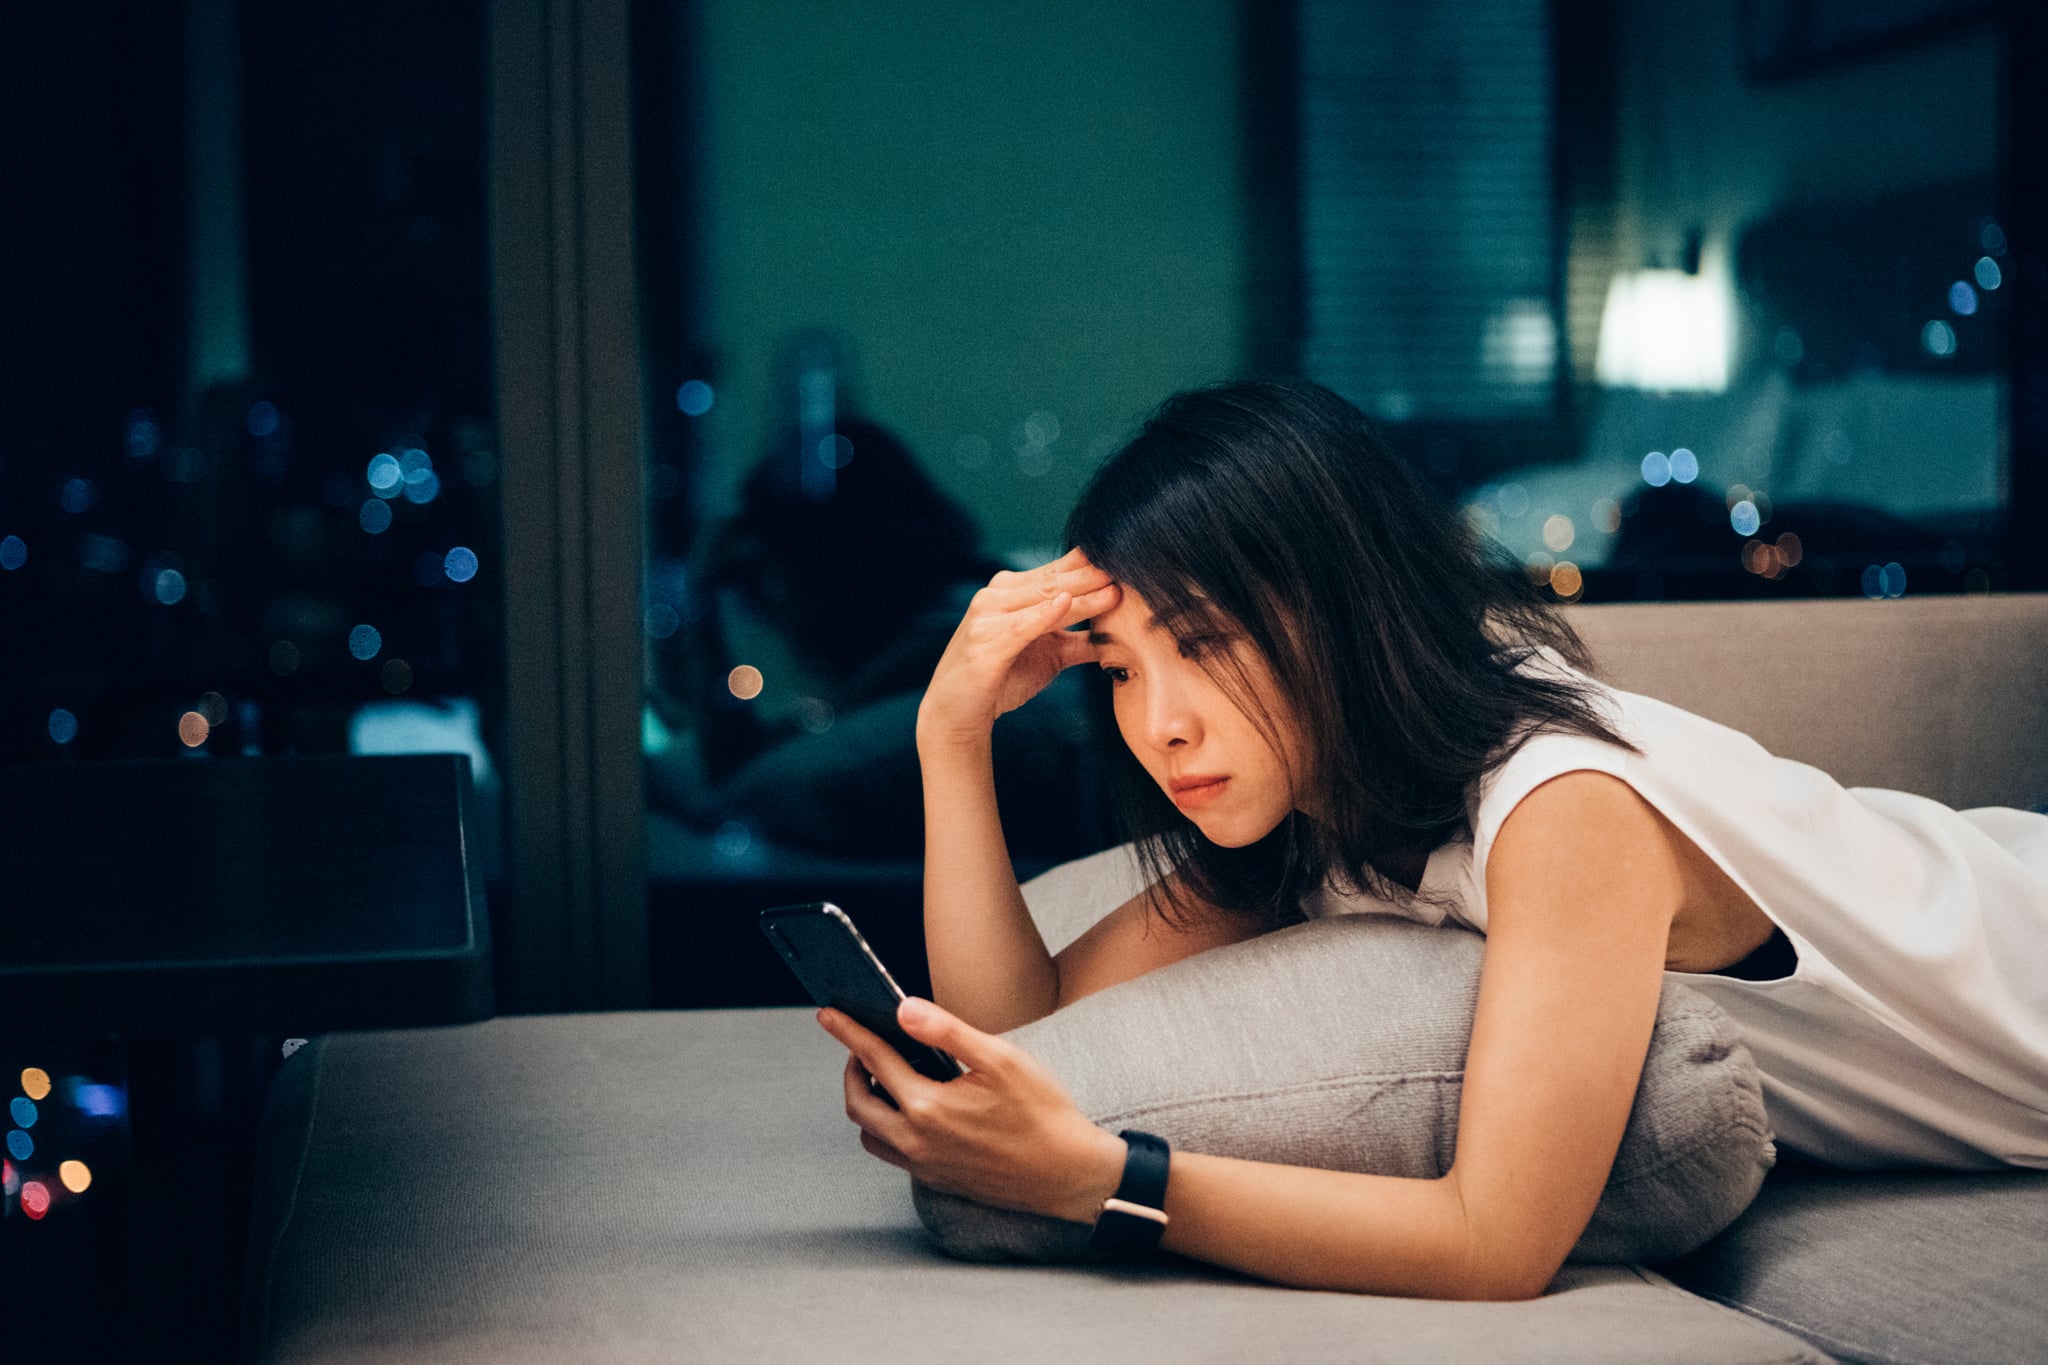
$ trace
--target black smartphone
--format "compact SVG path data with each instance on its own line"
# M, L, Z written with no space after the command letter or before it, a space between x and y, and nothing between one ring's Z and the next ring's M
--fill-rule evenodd
M818 1005L838 1009L888 1042L919 1074L944 1082L964 1075L964 1069L951 1055L911 1038L897 1022L896 1009L905 996L846 913L828 902L770 908L760 913L760 924L766 937L799 978Z

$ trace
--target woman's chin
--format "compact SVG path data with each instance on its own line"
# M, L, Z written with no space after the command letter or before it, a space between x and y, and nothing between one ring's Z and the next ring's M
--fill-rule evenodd
M1251 828L1241 821L1213 819L1207 821L1190 817L1198 830L1210 843L1227 848L1242 848L1258 842L1277 827L1277 823L1262 829Z

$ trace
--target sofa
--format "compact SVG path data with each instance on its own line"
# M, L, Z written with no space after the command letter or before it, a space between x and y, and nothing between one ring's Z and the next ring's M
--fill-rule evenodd
M1843 1173L1783 1153L1749 1209L1703 1247L1659 1265L1567 1265L1542 1297L1515 1303L1442 1302L1289 1290L1173 1260L1137 1265L987 1265L942 1256L919 1224L905 1178L860 1150L838 1102L842 1054L803 1008L511 1016L453 1028L328 1034L299 1049L277 1073L262 1123L244 1298L244 1359L249 1362L804 1361L944 1362L1546 1360L1569 1361L2020 1361L2048 1359L2048 1171ZM1821 766L1848 784L1910 789L1962 806L2048 802L2048 596L2012 596L1574 608L1573 617L1607 679L1745 729L1774 751ZM1025 888L1040 922L1071 913L1071 877L1054 872Z

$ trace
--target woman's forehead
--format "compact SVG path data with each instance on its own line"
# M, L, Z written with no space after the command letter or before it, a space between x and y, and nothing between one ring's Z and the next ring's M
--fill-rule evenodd
M1098 643L1106 642L1104 637L1127 639L1141 634L1156 633L1174 633L1194 621L1212 616L1210 598L1192 589L1185 601L1156 606L1129 584L1119 581L1120 595L1117 604L1090 620L1091 639Z

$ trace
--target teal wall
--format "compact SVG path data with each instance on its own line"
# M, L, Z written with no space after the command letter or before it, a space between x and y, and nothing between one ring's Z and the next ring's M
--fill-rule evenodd
M821 0L701 0L696 67L707 157L700 185L708 332L720 369L708 492L721 498L758 451L769 418L770 372L778 340L793 329L823 325L851 338L863 409L903 434L937 478L981 517L990 549L1012 553L1052 544L1074 495L1105 449L1173 389L1235 374L1244 359L1244 211L1235 0L1084 0L825 3ZM1028 415L1054 415L1060 435L1028 474L1012 450ZM957 454L963 437L988 442L987 461L974 468Z

